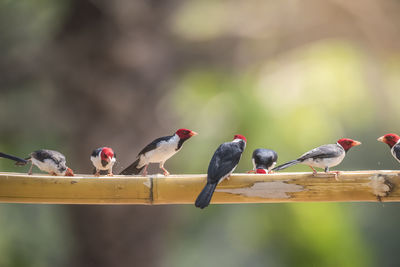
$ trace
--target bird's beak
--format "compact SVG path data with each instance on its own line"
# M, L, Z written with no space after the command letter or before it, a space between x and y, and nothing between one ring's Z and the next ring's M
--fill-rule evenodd
M352 146L357 146L362 144L362 143L358 141L354 141Z
M190 134L191 137L194 136L198 135L198 133L193 131L191 131Z
M385 140L384 136L382 136L378 138L377 141L384 142Z
M67 168L67 170L65 174L65 176L74 176L74 172L71 170L73 169Z

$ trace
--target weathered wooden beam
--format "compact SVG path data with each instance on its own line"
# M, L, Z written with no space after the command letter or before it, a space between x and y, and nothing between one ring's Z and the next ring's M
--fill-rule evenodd
M69 204L146 204L150 205L165 204L193 204L197 196L202 189L206 181L206 175L173 175L166 177L159 175L146 177L136 176L95 177L87 175L78 175L74 177L58 177L39 174L29 175L18 173L0 173L0 203L46 203ZM400 171L381 171L360 171L342 172L336 181L333 174L319 174L315 177L310 173L279 173L266 175L244 174L233 174L230 179L222 182L217 188L211 203L268 203L291 202L331 202L374 201L381 200L386 202L400 201Z

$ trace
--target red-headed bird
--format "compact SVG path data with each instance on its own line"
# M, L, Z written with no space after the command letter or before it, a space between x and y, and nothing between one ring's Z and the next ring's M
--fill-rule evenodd
M313 174L316 174L317 172L313 167L323 168L326 173L328 173L330 167L334 167L341 163L349 149L355 146L361 145L361 142L350 139L344 138L338 140L336 144L323 145L307 152L297 159L293 160L281 165L274 168L273 171L278 171L286 168L296 164L302 164L307 165L313 170ZM335 178L337 178L338 172L335 172Z
M393 156L396 160L400 162L400 143L399 145L400 138L398 135L394 134L386 134L386 135L379 137L377 140L384 143L388 144L391 150L391 152Z
M241 135L235 135L233 141L224 143L219 146L215 152L209 164L207 176L207 183L197 198L195 202L195 206L202 209L208 206L215 190L216 186L226 178L228 178L235 169L239 162L243 152L246 146L246 138Z
M41 170L55 176L59 175L60 176L74 176L73 170L66 166L66 160L64 155L59 152L51 150L42 149L32 152L28 158L24 159L12 156L3 153L2 152L0 156L6 158L16 161L16 165L25 165L29 162L31 162L31 166L28 173L30 176L32 173L33 164Z
M169 172L164 168L164 164L168 159L174 155L181 149L184 142L193 136L197 135L197 133L193 131L186 129L179 129L172 135L159 138L153 141L140 151L135 162L134 162L119 174L126 175L139 174L143 168L143 175L146 176L147 174L147 168L150 163L160 163L160 168L164 171L164 175L169 175Z
M274 168L276 164L278 157L277 153L274 150L268 149L259 148L259 149L254 150L252 155L253 171L250 171L259 174L264 174L271 173L272 168Z
M108 176L112 176L113 175L112 170L113 166L116 161L116 156L114 152L111 148L107 147L102 147L95 149L92 153L90 158L95 168L93 173L97 176L101 175L100 174L100 171L106 171L108 172Z

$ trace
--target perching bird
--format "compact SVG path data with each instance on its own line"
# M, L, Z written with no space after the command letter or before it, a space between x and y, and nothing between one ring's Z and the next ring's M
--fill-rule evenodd
M281 165L274 168L273 171L278 171L286 168L296 164L304 164L309 166L313 170L313 174L316 174L318 172L312 167L324 168L324 170L327 174L329 172L329 168L337 165L341 163L345 156L347 151L352 147L357 146L362 143L351 139L344 138L338 140L336 144L323 145L307 152L297 159L293 160ZM337 178L338 172L335 172L335 178Z
M160 168L164 171L164 175L169 175L169 172L164 168L164 164L167 160L178 152L181 148L184 142L193 136L197 135L197 133L193 131L186 129L179 129L172 135L159 138L153 141L140 151L135 162L134 162L119 174L126 175L139 174L143 168L143 175L146 176L147 174L147 168L150 163L160 163Z
M253 151L252 158L253 167L253 171L252 172L260 174L264 174L271 173L271 170L276 164L278 157L277 153L273 150L260 148Z
M396 160L400 162L400 143L399 145L400 138L398 135L394 134L386 134L386 135L379 137L377 140L384 143L388 144L391 150L391 152L393 156Z
M246 145L246 138L241 135L235 135L233 141L224 143L219 146L215 152L209 164L207 176L207 183L197 198L195 202L195 206L202 209L208 206L215 190L216 186L226 178L228 178L235 169L239 162Z
M108 176L112 176L113 175L112 170L113 166L116 161L116 156L114 152L111 148L107 147L102 147L95 149L92 153L90 158L95 168L93 173L97 176L101 175L100 174L100 171L106 171L108 172Z
M33 165L37 166L39 169L52 175L69 176L75 176L72 170L66 166L66 161L65 156L60 153L56 151L42 149L44 150L39 150L32 152L28 158L24 159L17 158L12 156L6 155L6 158L16 161L16 165L25 165L29 162L31 162L31 166L28 173L31 176Z
M27 160L14 156L10 155L0 152L0 157L9 159L15 161L17 165L25 165L29 162Z

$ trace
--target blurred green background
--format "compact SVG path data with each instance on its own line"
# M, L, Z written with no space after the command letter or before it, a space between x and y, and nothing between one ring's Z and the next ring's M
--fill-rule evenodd
M251 170L251 154L254 148L264 147L277 150L280 163L293 159L311 148L346 137L362 141L363 145L352 150L337 170L399 169L387 146L376 141L377 137L390 132L400 133L398 100L400 89L400 1L379 1L310 0L304 1L175 0L169 1L143 0L133 1L81 0L61 1L57 0L21 1L0 0L0 151L23 156L38 148L56 149L66 154L69 165L78 173L91 172L89 156L94 148L104 145L112 146L118 155L118 172L131 163L140 148L156 137L170 134L183 126L201 134L187 142L181 152L167 162L166 167L173 173L205 173L210 159L217 146L239 133L247 137L248 145L236 172ZM294 204L242 205L213 205L203 211L190 206L122 206L0 205L0 267L109 266L398 266L400 207L395 203L300 203ZM28 171L13 166L12 162L0 160L1 171ZM294 166L289 171L310 171L306 166Z

